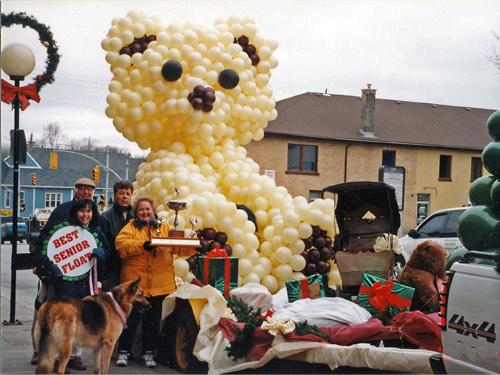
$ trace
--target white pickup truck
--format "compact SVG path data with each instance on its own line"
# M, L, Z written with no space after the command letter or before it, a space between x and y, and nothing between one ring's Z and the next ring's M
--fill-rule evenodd
M500 373L500 341L497 336L497 331L500 327L500 254L474 251L469 251L461 262L456 262L448 273L441 295L440 312L440 325L442 329L443 354L431 356L431 363L434 373L446 374Z

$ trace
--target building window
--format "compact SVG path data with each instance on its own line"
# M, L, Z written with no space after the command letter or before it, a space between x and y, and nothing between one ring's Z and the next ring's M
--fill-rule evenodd
M417 193L417 217L416 222L417 226L419 224L429 215L430 211L430 194L428 193Z
M287 171L298 172L312 173L317 172L317 156L318 146L313 145L293 144L288 144L288 162Z
M439 170L439 180L451 181L451 168L452 156L450 155L440 155Z
M395 166L396 164L396 151L390 150L383 150L382 161L382 165L385 166Z
M24 191L20 191L19 194L19 204L21 205L25 203L25 193Z
M2 205L6 208L10 208L10 203L11 199L10 190L5 190L4 204Z
M56 207L61 203L62 199L62 194L60 193L45 193L45 207L48 208L52 208Z
M471 181L473 181L482 176L482 161L480 157L472 157L471 160Z
M319 199L323 198L323 192L320 190L309 190L309 202L311 202L317 199Z

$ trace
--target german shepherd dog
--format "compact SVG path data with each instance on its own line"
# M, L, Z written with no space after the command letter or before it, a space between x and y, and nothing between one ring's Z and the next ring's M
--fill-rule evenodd
M39 359L36 373L53 373L64 374L73 346L89 347L93 349L94 357L94 374L108 373L112 353L116 342L126 324L127 319L131 312L134 303L138 305L140 310L144 311L151 308L139 286L140 278L116 286L108 293L85 297L80 300L69 297L47 301L39 309L34 330L34 341L39 353ZM59 357L58 366L54 368L57 354Z

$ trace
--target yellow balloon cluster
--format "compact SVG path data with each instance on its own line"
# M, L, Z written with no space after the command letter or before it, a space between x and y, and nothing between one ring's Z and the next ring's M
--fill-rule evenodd
M319 200L309 203L302 197L292 198L284 187L275 185L273 179L259 174L259 166L247 156L244 144L262 139L268 122L276 118L277 114L270 84L271 70L279 64L273 53L278 43L259 34L252 19L235 17L216 21L214 28L204 28L191 24L163 26L156 18L148 17L138 12L129 12L126 17L114 19L106 38L101 43L114 78L109 85L106 113L112 119L117 130L144 149L151 148L151 152L136 174L135 196L146 195L153 197L158 204L157 211L166 211L165 201L179 198L188 202L188 209L180 213L179 228L191 228L190 217L197 217L195 229L210 227L226 232L234 255L239 258L240 285L256 281L274 292L290 279L303 276L300 272L306 265L300 253L305 249L302 239L312 235L311 224L333 233L334 204L332 200ZM183 261L175 264L177 275L186 279L193 278ZM255 213L257 227L249 220L245 211L237 209L236 204L244 204Z

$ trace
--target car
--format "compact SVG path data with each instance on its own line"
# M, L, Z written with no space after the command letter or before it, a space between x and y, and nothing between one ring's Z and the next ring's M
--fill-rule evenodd
M431 366L435 374L451 374L500 373L500 359L497 340L496 328L500 326L500 301L498 292L500 288L500 253L493 250L486 251L470 251L448 271L441 291L439 321L442 331L443 354L436 354L431 357Z
M457 234L458 219L469 207L457 207L439 210L435 212L422 221L415 229L411 229L408 234L399 240L403 249L403 256L407 262L412 252L418 244L427 240L432 240L444 247L448 254L447 269L451 268L451 264L462 257L468 251L460 241Z
M12 244L13 238L13 216L3 216L1 219L0 230L1 241L2 245L5 241L10 241ZM18 216L18 239L21 243L25 239L28 231L28 227L26 222L24 218Z

